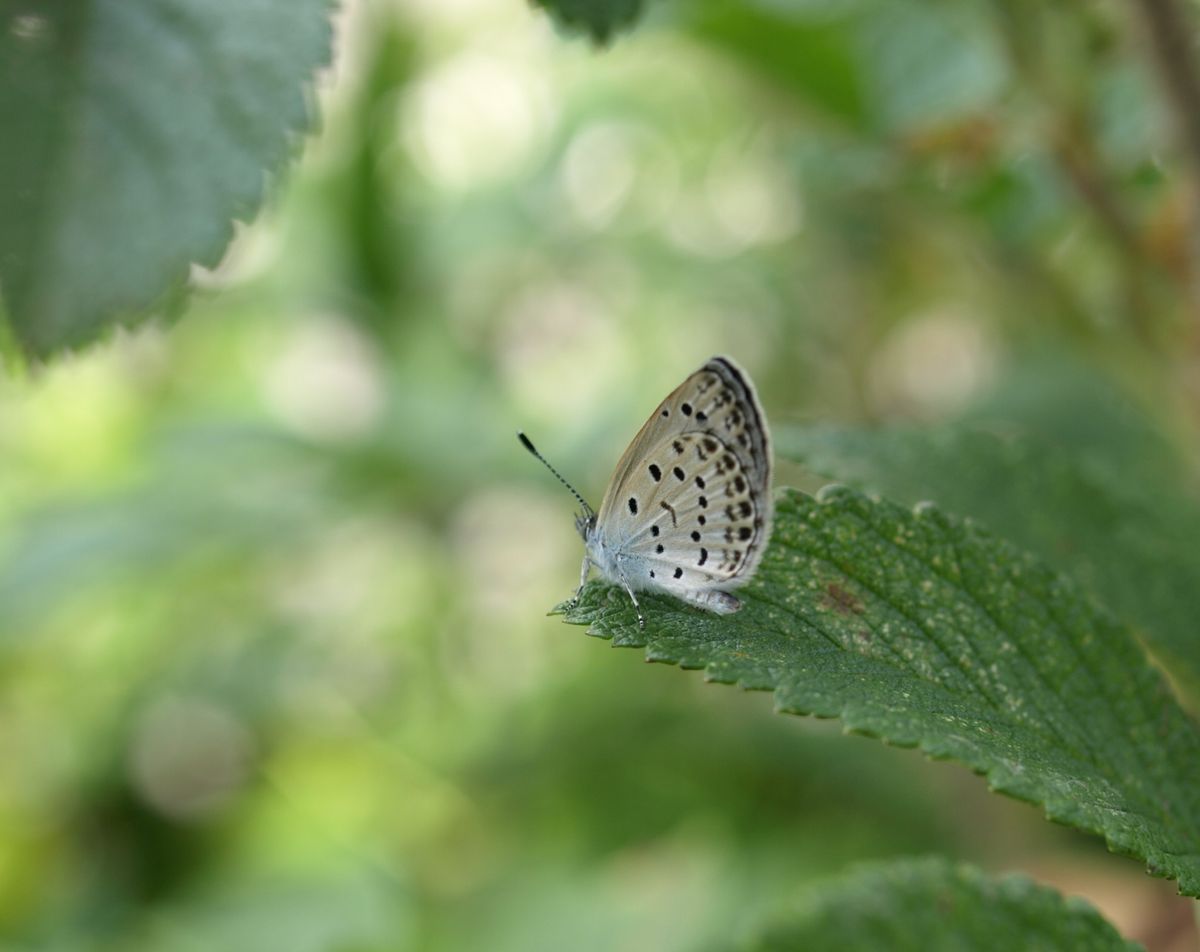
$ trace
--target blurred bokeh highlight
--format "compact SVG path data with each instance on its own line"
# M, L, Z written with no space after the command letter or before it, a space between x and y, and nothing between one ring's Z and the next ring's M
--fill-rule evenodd
M575 587L581 551L569 497L515 442L522 428L595 505L618 455L658 399L713 353L729 353L753 373L771 421L932 422L954 416L1036 355L1088 361L1147 406L1192 459L1199 361L1189 212L1196 197L1135 5L852 0L652 4L646 22L602 52L562 34L521 0L363 0L339 13L337 63L320 85L323 128L218 270L198 273L191 310L174 326L129 333L41 370L0 375L0 949L11 952L96 950L354 952L394 950L691 950L744 934L810 882L858 860L932 851L1034 876L1095 901L1126 935L1171 952L1199 949L1188 903L1097 842L1047 824L1036 809L992 796L970 772L842 733L836 724L773 715L769 697L703 684L698 675L647 665L545 615ZM785 480L812 489L812 475L784 469Z

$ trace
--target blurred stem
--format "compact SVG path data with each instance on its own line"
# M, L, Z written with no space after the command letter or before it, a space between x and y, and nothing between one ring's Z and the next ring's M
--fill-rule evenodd
M1200 75L1192 54L1193 40L1192 24L1177 0L1133 0L1144 22L1151 52L1175 115L1182 146L1192 170L1192 198L1190 214L1188 267L1193 351L1200 351L1200 209L1196 205L1196 195L1200 193Z
M1145 22L1157 66L1176 114L1181 135L1196 177L1200 182L1200 77L1192 57L1192 32L1190 23L1176 0L1133 0Z
M1088 207L1112 242L1124 255L1138 259L1143 257L1136 230L1114 192L1107 183L1091 145L1089 133L1080 116L1061 116L1052 134L1054 155L1075 191Z
M1045 12L1035 4L1022 4L1001 0L994 5L1013 70L1046 106L1051 154L1068 184L1088 210L1096 224L1107 237L1121 266L1124 283L1124 303L1125 325L1142 346L1152 349L1156 341L1147 285L1148 272L1153 266L1140 237L1138 229L1112 185L1093 144L1094 133L1085 108L1079 103L1080 97L1073 89L1063 89L1047 59L1054 51L1045 49L1041 31L1029 25Z

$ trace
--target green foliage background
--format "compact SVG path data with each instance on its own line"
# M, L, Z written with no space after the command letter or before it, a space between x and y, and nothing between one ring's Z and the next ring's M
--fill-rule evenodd
M819 884L850 864L929 852L1031 877L1093 900L1124 936L1156 949L1197 948L1193 903L1086 834L1045 823L1043 811L993 794L966 769L841 733L840 723L775 716L766 697L710 686L586 639L545 612L574 589L580 552L568 498L512 439L522 427L595 504L616 458L657 399L712 353L729 352L753 373L777 436L782 483L815 490L829 478L980 522L967 535L1025 549L1076 585L1080 617L1147 649L1194 711L1200 668L1195 622L1198 321L1193 170L1145 23L1153 4L844 0L555 4L563 23L518 0L363 0L336 15L333 66L317 82L322 121L295 169L274 172L275 199L215 268L195 270L189 313L33 367L18 359L95 335L31 336L8 284L9 368L0 379L0 950L108 950L689 949L738 947L770 920L783 923L753 947L780 948L878 895L910 909L931 893L961 900L1034 895L1048 928L1085 930L1104 949L1120 943L1087 909L1061 919L1056 895L935 863L870 868L837 892ZM147 211L147 233L212 265L215 233ZM113 245L53 288L78 303L111 277ZM220 212L249 212L260 184L243 164ZM1182 775L1165 770L1126 778L1145 804ZM321 61L322 30L295 30L305 53L298 76ZM0 251L23 247L11 215L0 227ZM706 658L668 644L659 657L702 666ZM836 493L904 522L909 510ZM571 34L572 27L609 39L602 53ZM1195 730L1172 705L1170 731ZM889 737L868 717L848 726ZM718 680L742 677L736 655Z

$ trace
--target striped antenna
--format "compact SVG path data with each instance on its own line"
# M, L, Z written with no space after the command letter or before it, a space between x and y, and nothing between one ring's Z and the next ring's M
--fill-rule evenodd
M584 515L589 517L593 515L594 511L578 492L538 451L523 431L518 431L517 436L522 444L527 450L553 473L558 480L573 494L583 508Z

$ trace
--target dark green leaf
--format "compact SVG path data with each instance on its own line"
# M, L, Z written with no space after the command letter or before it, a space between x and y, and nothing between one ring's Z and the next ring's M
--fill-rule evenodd
M854 37L841 17L792 15L761 10L750 4L715 3L699 4L689 19L689 29L700 38L736 58L829 117L856 128L867 126L869 112L854 48Z
M642 11L643 0L532 0L535 4L547 10L554 19L567 29L587 34L597 43L607 42L617 30L631 27Z
M911 510L835 488L816 499L791 490L780 494L772 542L739 612L724 618L688 608L667 596L646 596L647 629L640 632L627 595L607 584L590 583L566 618L619 645L645 646L648 659L704 669L709 679L775 692L777 706L787 712L842 718L848 729L965 764L988 777L991 788L1043 806L1049 818L1104 837L1112 850L1141 858L1153 874L1177 879L1184 894L1200 895L1200 734L1127 630L1083 594L1077 585L987 531L926 506Z
M778 924L742 948L747 952L879 950L915 950L939 952L1031 950L1092 952L1140 950L1141 945L1127 941L1085 901L1064 897L1021 876L990 877L975 868L926 858L866 866L813 892L790 922Z
M296 148L297 136L311 121L305 85L330 53L329 0L94 0L49 4L25 0L0 0L0 113L4 118L5 146L0 154L0 279L14 332L27 352L39 356L87 342L116 321L127 323L177 297L191 263L215 265L233 234L232 219L249 219L262 202L267 171L275 171Z
M1196 623L1193 594L1200 586L1200 507L1182 489L1164 457L1164 448L1143 425L1122 417L1118 406L1090 400L1085 407L1070 407L1062 418L1074 420L1069 432L1043 418L1050 431L1043 438L1019 423L1006 425L1003 436L969 423L933 429L866 430L849 427L784 427L776 432L776 452L821 474L876 491L910 504L927 498L952 511L975 518L1079 580L1112 609L1133 622L1189 700L1200 701L1200 627Z

